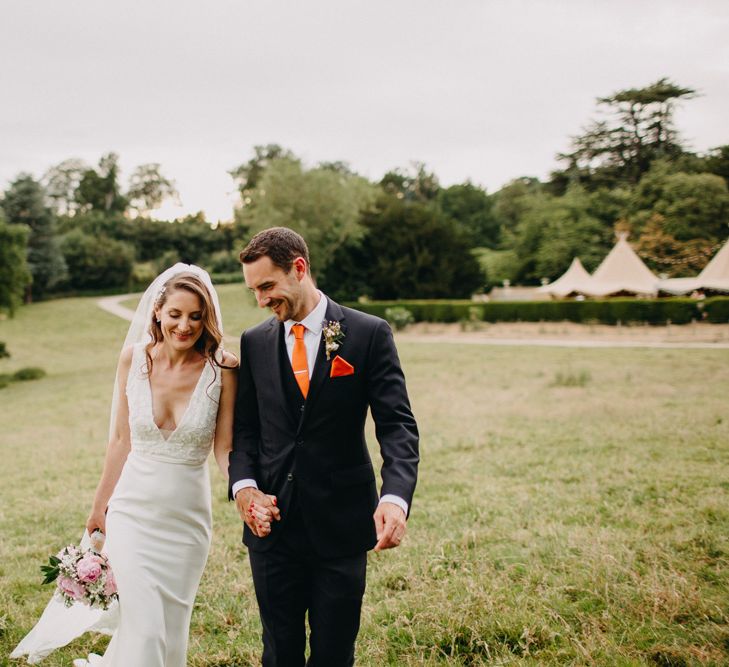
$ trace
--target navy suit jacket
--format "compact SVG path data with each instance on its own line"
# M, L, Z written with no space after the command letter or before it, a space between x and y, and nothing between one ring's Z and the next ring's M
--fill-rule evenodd
M264 493L276 494L283 521L273 523L271 535L259 539L245 526L244 542L251 550L264 551L274 547L284 526L294 494L309 537L319 556L330 558L352 555L371 549L376 542L373 514L378 502L374 470L365 441L365 418L370 408L382 457L382 494L394 494L412 504L419 459L417 426L411 410L404 379L390 327L384 320L328 301L326 321L338 321L345 335L338 350L327 361L322 337L306 401L286 386L287 373L294 377L287 358L282 352L284 326L273 317L244 332L241 338L241 359L235 417L233 450L230 455L230 487L240 479L253 478ZM338 354L354 367L354 374L330 377L332 361Z

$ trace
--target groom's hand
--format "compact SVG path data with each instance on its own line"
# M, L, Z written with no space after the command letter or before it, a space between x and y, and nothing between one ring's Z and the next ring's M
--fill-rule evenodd
M276 505L276 496L265 494L255 487L248 487L239 490L235 497L235 501L241 518L246 524L254 535L258 537L264 537L271 533L271 522L280 520L280 511Z
M406 515L402 508L393 503L387 502L381 502L378 506L374 514L375 527L378 541L374 548L375 552L396 547L400 544L406 533Z

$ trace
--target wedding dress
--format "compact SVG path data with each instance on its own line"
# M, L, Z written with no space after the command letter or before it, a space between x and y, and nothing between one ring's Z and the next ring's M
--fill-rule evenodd
M221 385L221 371L210 362L206 362L181 420L167 438L154 422L152 394L143 342L134 346L126 389L131 437L131 450L108 506L106 551L117 582L119 596L118 623L104 657L93 654L87 660L75 660L74 666L133 667L185 667L189 626L194 601L211 542L211 494L207 460L213 442ZM88 614L85 627L57 627L55 638L44 636L41 643L33 635L43 621L16 648L13 657L29 654L28 662L35 662L88 629L111 630L114 624L107 611L101 622L95 610L81 609L81 625Z

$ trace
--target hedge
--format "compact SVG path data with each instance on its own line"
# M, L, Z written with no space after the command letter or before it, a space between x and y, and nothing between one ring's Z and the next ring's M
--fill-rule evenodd
M530 321L566 321L611 324L646 323L660 325L668 323L681 324L704 319L713 322L729 322L729 297L715 297L701 301L685 298L645 299L618 298L612 299L576 301L475 302L467 300L437 300L381 301L346 303L350 307L384 318L386 309L396 307L405 308L411 312L415 321L444 322L454 322L466 320L481 320L489 322Z

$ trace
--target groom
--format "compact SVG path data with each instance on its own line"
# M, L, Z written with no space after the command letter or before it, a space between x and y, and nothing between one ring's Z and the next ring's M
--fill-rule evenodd
M354 664L354 644L359 627L368 551L397 547L403 539L417 476L418 434L391 331L385 321L338 305L318 291L311 276L308 247L300 234L281 226L257 233L240 255L246 285L255 295L260 307L269 308L274 316L241 336L241 359L233 444L229 470L230 492L245 523L244 531L263 628L263 667L303 666L306 640L305 616L308 611L310 655L308 665L337 667ZM364 428L368 407L371 411L383 461L381 495L378 500L374 469L365 442ZM272 523L260 522L250 510L253 503L266 508Z

